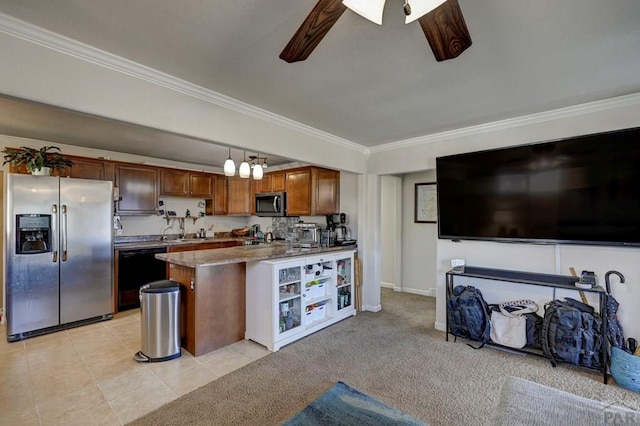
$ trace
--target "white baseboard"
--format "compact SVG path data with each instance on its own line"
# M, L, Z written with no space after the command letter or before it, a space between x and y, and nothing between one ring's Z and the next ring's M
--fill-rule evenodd
M408 293L414 294L431 297L435 297L436 290L435 288L429 289L420 289L401 287L403 288L397 288L396 291L400 291Z
M383 282L381 280L380 285L380 287L387 288L395 289L395 285L393 283Z
M363 305L363 311L376 312L377 312L381 311L382 307L379 303L378 305Z
M446 331L446 323L437 322L436 321L434 326L436 330L443 331L443 332Z

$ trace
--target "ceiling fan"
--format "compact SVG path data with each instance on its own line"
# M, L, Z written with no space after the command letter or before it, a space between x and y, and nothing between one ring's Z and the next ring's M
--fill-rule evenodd
M319 0L313 9L281 53L280 58L290 63L305 60L337 21L346 9L348 8L381 25L384 0L373 1L368 0ZM420 8L426 0L416 1L413 14L419 16L418 20L437 61L442 61L455 58L468 48L472 43L458 0L429 0L428 13L424 14L425 10ZM417 19L412 16L411 0L405 0L404 10L407 17L406 24Z

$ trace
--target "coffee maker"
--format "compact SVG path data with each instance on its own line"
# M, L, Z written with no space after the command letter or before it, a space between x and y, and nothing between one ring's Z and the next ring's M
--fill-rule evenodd
M355 243L355 241L351 239L350 229L346 226L347 218L345 213L338 214L326 215L328 239L327 245L332 246L351 244Z

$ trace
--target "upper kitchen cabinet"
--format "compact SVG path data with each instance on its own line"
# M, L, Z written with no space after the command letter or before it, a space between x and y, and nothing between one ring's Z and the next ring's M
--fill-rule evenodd
M285 177L286 181L287 203L287 216L308 216L312 215L311 208L311 170L309 168L286 171Z
M116 204L116 213L123 215L149 215L157 213L158 197L158 169L154 167L140 165L124 164L115 165L115 185L119 191L120 200Z
M281 192L286 191L286 176L284 171L269 173L271 179L271 188L272 192Z
M112 162L107 160L70 156L65 156L65 158L70 160L73 162L73 166L60 171L60 176L66 177L99 180L106 180L113 181L113 171L114 167Z
M213 193L213 182L214 176L210 174L204 173L197 173L191 172L189 175L189 180L190 196L200 198L210 198Z
M228 210L228 193L227 178L224 176L215 176L214 181L214 189L213 210L213 214L218 215L226 215Z
M272 185L272 175L267 173L265 174L264 174L262 179L254 182L255 193L268 193L273 192Z
M339 213L339 189L340 175L338 171L313 167L306 167L304 168L289 170L285 172L285 177L287 197L287 215L292 216L311 216Z
M250 215L251 213L253 201L252 190L252 179L236 177L229 177L227 180L228 199L227 212L228 215Z
M286 180L284 171L278 171L280 172L265 173L262 179L254 182L256 189L255 193L285 192L286 188Z
M322 215L339 213L340 209L340 184L340 174L338 171L318 168L312 168L312 183L315 190L315 197L312 203L315 215Z
M213 181L213 175L205 173L194 172L190 172L182 170L164 169L160 169L160 193L164 196L178 196L185 197L208 198L212 197Z

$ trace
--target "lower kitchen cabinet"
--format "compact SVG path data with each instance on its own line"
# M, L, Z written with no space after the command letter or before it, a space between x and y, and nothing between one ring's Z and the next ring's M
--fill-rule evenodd
M198 356L242 340L246 328L245 299L245 263L230 264L192 268L174 264L170 264L170 278L180 284L181 290L181 328L182 346L194 356Z
M246 338L266 346L271 351L276 351L286 345L348 317L356 314L353 298L354 257L353 250L317 256L292 258L278 261L266 261L247 263L246 300Z

